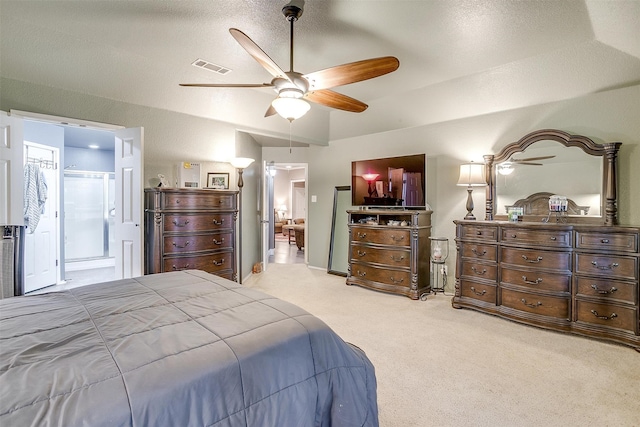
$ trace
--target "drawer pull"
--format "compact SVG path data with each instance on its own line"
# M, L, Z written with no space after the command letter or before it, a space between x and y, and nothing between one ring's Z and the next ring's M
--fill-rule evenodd
M396 235L391 235L391 239L398 242L404 240L405 235L398 237L394 236Z
M190 223L190 221L189 220L185 220L183 224L180 224L178 220L176 219L175 218L172 222L175 226L179 227L183 227Z
M470 289L472 292L479 296L484 296L486 293L486 289L484 289L480 292L476 291L475 287L472 286Z
M558 239L554 236L553 236L549 238L551 239L549 240L555 241Z
M219 266L223 265L223 264L225 260L223 257L220 261L212 260L214 261L212 261L214 265Z
M471 270L477 274L482 275L486 273L487 271L487 270L483 268L482 271L479 271L474 265L473 267L472 265Z
M487 251L485 250L480 253L476 248L472 248L471 251L478 256L482 256L486 255Z
M538 302L534 304L528 303L527 304L526 299L523 298L522 300L521 298L521 302L525 305L532 308L536 308L540 306L542 306L542 302L538 301Z
M172 265L172 270L177 271L181 270L188 269L190 265L189 264L185 264L184 266L180 268L175 265Z
M592 261L591 264L598 269L603 270L610 270L619 266L619 264L617 263L612 263L608 265L599 266L597 262L598 261Z
M511 237L515 239L517 236L516 234L512 234Z
M476 231L476 235L480 236L481 234L482 236L482 231L478 231L480 230Z
M190 242L189 241L185 241L187 242L183 245L180 245L175 242L172 242L173 246L177 248L187 248L185 247L189 246Z
M606 320L611 320L617 317L619 316L615 313L610 314L612 315L606 316L600 316L597 311L593 310L590 310L593 315L599 319Z
M220 221L218 221L218 220L214 218L213 220L213 224L216 225L221 225L223 224L225 220L224 218Z
M535 260L533 259L529 259L526 255L522 255L522 257L526 262L531 263L539 263L543 258L540 256L538 256Z
M603 239L602 238L601 243L605 243L606 244L610 242L609 239Z
M359 249L357 252L357 254L358 256L363 257L366 255L366 251L362 251L362 253Z
M542 283L543 279L542 278L538 278L534 281L529 281L526 276L522 276L523 281L528 284L535 285Z
M357 232L357 237L360 238L365 238L367 234L365 233L363 233Z
M219 241L215 238L213 238L213 243L217 245L221 245L224 244L224 239L223 237L221 241Z
M592 284L591 286L597 293L602 294L612 294L612 293L617 291L618 289L615 287L611 287L609 290L599 289L597 284Z
M391 259L396 262L399 262L404 260L404 256L402 255L396 258L396 256L392 255L391 254Z
M394 277L390 276L390 281L395 284L400 284L405 280L402 278L398 280L397 281Z
M358 276L363 277L367 276L366 275L366 272L362 272L358 270L357 272Z

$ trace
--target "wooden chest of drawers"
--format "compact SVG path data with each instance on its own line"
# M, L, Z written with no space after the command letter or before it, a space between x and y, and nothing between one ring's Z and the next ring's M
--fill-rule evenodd
M145 188L145 274L192 269L200 269L232 280L236 280L235 253L235 223L237 215L236 201L238 192L200 189Z
M640 229L630 227L502 222L496 221L456 221L457 235L456 291L451 304L456 308L472 308L532 325L610 340L640 348L640 273Z
M430 234L431 226L430 219L431 211L387 210L358 210L349 212L349 262L347 278L347 284L361 286L381 291L405 295L415 299L430 292ZM398 221L401 225L389 225L389 221Z

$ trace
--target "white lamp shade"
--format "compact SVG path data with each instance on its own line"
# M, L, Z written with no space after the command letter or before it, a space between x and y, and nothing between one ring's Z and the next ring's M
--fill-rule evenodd
M241 157L233 158L230 162L232 166L239 169L243 169L247 167L254 162L254 159Z
M290 121L295 120L305 115L310 110L310 106L308 102L300 98L282 97L277 97L271 104L280 116Z
M363 174L362 177L365 181L373 181L380 175L376 173L369 173L367 174Z
M459 179L457 185L462 186L486 186L487 184L484 173L485 168L484 164L474 163L470 163L466 164L460 165L460 174Z

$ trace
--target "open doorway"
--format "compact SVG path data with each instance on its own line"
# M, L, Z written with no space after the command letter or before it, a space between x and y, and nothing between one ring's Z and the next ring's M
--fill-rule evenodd
M276 172L272 174L273 184L273 194L271 199L273 208L273 226L272 235L273 247L268 258L268 263L290 264L295 263L306 263L308 259L305 249L307 245L308 233L306 233L307 211L307 164L281 163L275 163L269 166Z
M42 120L30 117L31 112L22 114L24 164L38 164L38 173L47 172L46 165L52 165L45 181L47 203L43 210L54 219L50 225L45 214L43 226L35 226L33 231L26 227L27 235L33 234L31 245L27 236L24 252L24 294L42 289L49 291L142 275L142 128L129 129L89 122L75 123L71 120L51 117ZM51 259L55 272L44 280L42 271L48 271ZM51 243L47 251L40 241Z

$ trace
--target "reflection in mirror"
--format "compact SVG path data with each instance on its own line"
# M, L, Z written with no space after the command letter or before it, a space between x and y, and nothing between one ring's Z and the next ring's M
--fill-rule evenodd
M520 153L516 153L506 160L495 165L495 185L496 197L495 212L499 215L507 215L507 207L512 206L519 200L538 193L549 193L566 197L582 208L575 214L594 217L601 217L603 206L602 193L603 161L602 157L586 154L580 147L567 147L550 140L542 140L532 144Z
M348 225L348 215L346 211L351 209L351 186L336 186L334 193L334 197L333 212L327 273L339 275L347 277L348 268L348 250L349 246Z

